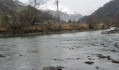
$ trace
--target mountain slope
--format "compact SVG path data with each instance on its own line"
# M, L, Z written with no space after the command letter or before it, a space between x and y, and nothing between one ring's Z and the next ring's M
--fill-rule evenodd
M116 13L119 11L119 0L113 0L107 3L102 7L93 13L92 15L98 18L102 18L100 17L103 16L110 18L114 18Z
M15 6L14 2L11 0L0 0L0 13L7 13L11 11Z
M21 7L21 5L16 3L16 2L13 1L15 0L0 0L2 3L8 6L13 7Z
M102 19L106 17L112 19L112 21L115 17L117 12L119 12L119 0L111 0L111 1L107 3L102 7L97 10L93 13L91 15L98 19ZM84 18L82 18L78 21L82 21L83 19L83 22L86 21L86 18L82 17ZM85 20L84 21L84 19L85 19Z
M19 7L23 7L12 0L0 0L0 13L9 13L9 12L14 10Z

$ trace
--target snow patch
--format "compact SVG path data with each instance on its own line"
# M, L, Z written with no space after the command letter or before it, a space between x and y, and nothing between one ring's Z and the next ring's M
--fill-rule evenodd
M49 11L49 10L53 11L57 11L57 9L56 5L51 5L53 6L47 5L43 5L38 8L41 10ZM76 13L61 5L59 7L59 11L69 14L79 14L77 13Z

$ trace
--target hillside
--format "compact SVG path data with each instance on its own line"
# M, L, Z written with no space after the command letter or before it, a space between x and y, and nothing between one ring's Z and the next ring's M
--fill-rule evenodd
M0 0L0 4L1 3L9 7L21 7L21 5L15 2L17 0L13 1L15 0Z
M106 17L107 18L109 18L113 20L114 18L115 20L116 14L119 10L119 0L113 0L107 3L102 7L97 10L93 13L90 15L98 19L102 19ZM85 22L86 21L86 17L81 18L79 21L81 21Z
M20 5L12 0L0 0L0 25L4 23L7 23L9 21L8 18L11 19L9 18L14 18L11 16L15 15L13 16L17 15L16 9L17 11L17 9L22 7L22 5ZM3 21L4 19L4 22ZM11 20L10 21L11 23Z
M49 20L49 18L52 19L52 16L49 15L49 13L40 11L40 10L33 8L35 7L27 6L23 6L23 3L18 1L19 0L0 0L0 25L3 24L9 24L18 23L16 24L20 23L25 25L26 24L36 24L36 21L38 23L39 22L40 23L46 21L44 20ZM31 15L33 16L30 16Z
M20 5L12 0L0 0L0 13L9 13L19 7L22 7L22 5Z
M104 16L109 18L113 18L111 19L115 18L115 14L119 11L119 0L113 0L107 3L102 7L100 8L92 14L94 16L98 18L102 18Z

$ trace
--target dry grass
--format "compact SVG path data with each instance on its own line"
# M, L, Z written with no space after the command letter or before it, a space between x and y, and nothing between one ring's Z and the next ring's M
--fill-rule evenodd
M59 30L60 28L60 24L56 24L58 23L50 25L50 29L53 30Z
M1 26L0 27L0 31L6 31L7 29Z
M24 28L24 30L47 30L47 25L43 24L39 25L31 25Z
M76 25L78 29L88 29L89 28L89 24L78 24Z
M53 23L51 24L45 24L33 25L27 26L23 29L25 30L28 31L26 30L33 31L35 30L36 31L41 31L54 30L79 30L86 29L90 29L89 26L89 24L81 24L67 23ZM106 28L106 25L102 24L96 24L95 28L96 27L98 29ZM0 26L0 31L5 31L8 29L1 27Z
M67 23L63 24L61 24L61 29L64 30L69 30L73 29L72 24L70 22L69 24Z

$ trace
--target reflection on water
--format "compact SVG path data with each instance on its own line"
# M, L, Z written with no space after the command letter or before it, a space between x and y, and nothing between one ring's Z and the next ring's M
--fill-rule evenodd
M106 59L97 59L99 58L95 55L98 54L102 54L106 56L111 56L111 58L118 59L119 59L119 53L118 55L119 49L115 48L114 45L115 42L119 42L119 34L101 34L102 29L97 31L93 31L81 32L64 34L60 34L46 35L31 37L26 37L8 38L1 38L0 41L0 55L4 55L6 57L0 57L0 70L42 70L43 67L48 66L61 66L65 67L64 70L96 70L96 67L99 67L99 70L117 70L119 69L118 64L114 64L110 61ZM92 65L85 64L85 61L92 61L95 63ZM116 50L116 52L112 52L109 50Z

